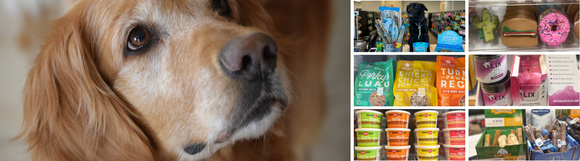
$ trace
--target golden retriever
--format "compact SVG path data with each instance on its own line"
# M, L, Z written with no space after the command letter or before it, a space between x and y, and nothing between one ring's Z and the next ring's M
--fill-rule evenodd
M18 138L24 138L29 145L33 160L242 160L306 160L315 140L324 116L325 104L323 72L329 24L330 1L286 0L176 0L172 1L156 0L90 0L78 2L65 16L56 20L28 76L24 92L24 121L22 131Z

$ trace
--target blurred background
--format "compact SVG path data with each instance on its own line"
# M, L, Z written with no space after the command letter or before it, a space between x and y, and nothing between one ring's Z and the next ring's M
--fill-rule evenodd
M22 110L22 92L28 71L31 67L42 42L48 30L47 25L53 20L61 16L72 6L68 6L66 1L73 0L2 0L0 4L0 38L0 161L30 161L30 154L26 152L26 144L21 140L11 141L19 132L23 117ZM350 135L349 128L350 121L349 88L350 44L349 40L350 2L343 0L334 0L332 16L328 18L333 20L329 42L325 77L327 93L327 116L321 131L315 153L311 154L311 160L344 160L350 157L349 144Z

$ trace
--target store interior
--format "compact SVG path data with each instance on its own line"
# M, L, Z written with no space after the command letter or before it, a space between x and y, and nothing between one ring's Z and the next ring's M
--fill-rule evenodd
M466 140L469 146L468 160L580 160L578 144L580 140L580 124L577 119L580 119L580 109L474 109L470 109L468 121L469 135Z
M580 57L577 55L469 55L469 106L580 106L580 97L580 78L579 63Z
M578 23L580 21L578 4L578 0L563 0L557 1L547 0L521 1L503 1L471 0L469 3L469 51L481 52L492 51L542 52L554 51L563 52L578 52L579 47L580 27ZM487 17L487 21L482 20Z
M436 110L420 109L390 110L376 109L368 110L356 110L354 120L355 135L354 144L355 160L465 160L466 148L465 144L467 133L465 126L466 111L462 110L458 110L440 109Z
M414 50L409 43L409 41L418 42L422 42L426 40L425 38L420 38L420 34L415 31L417 25L426 27L423 31L427 32L428 38L428 42L424 42L424 45L428 45L429 51L434 53L438 43L443 44L448 44L448 41L438 42L439 35L446 31L452 31L457 34L457 40L451 45L456 45L463 50L466 30L465 1L359 1L355 1L354 6L355 22L353 35L355 52L419 52L423 50ZM386 24L387 19L380 7L392 7L399 11L403 25L395 25L395 27L388 25L380 26L381 22ZM425 9L423 25L419 22L414 22L408 18L411 14L407 13L407 8L410 6L414 7L414 4L423 4ZM380 34L385 31L389 33L391 32L400 33L401 36L393 36L395 40L388 40ZM460 50L443 50L448 52L453 51L458 52ZM395 15L395 20L400 15ZM390 43L394 48L389 47Z
M465 65L465 55L355 55L354 58L353 80L354 84L354 106L465 106L465 90L466 86Z

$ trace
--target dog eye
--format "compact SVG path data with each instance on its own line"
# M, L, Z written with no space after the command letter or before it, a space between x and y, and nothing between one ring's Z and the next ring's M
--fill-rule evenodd
M133 29L132 29L129 35L128 40L128 48L131 50L137 50L143 47L149 42L150 38L149 32L145 28L141 27L137 27Z
M231 13L227 0L212 0L212 5L213 9L217 11L220 15L229 17Z

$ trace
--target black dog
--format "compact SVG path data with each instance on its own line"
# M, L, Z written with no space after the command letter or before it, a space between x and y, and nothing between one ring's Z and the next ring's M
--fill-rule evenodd
M410 51L414 53L413 43L418 42L425 42L429 43L429 38L428 31L427 20L425 17L425 11L428 11L424 4L418 3L412 3L408 5L406 10L409 18L409 31L410 35L408 43L410 47ZM430 48L428 47L426 51L430 53Z

